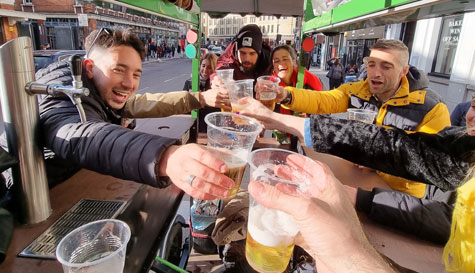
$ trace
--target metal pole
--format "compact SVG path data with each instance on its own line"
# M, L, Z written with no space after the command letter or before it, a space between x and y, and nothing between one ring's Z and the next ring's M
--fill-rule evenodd
M42 146L38 143L39 137L39 118L37 97L33 95L28 95L24 88L27 83L34 81L34 68L32 52L32 43L30 37L19 37L0 46L0 87L2 110L9 152L18 158L20 166L13 168L14 187L16 187L15 198L21 209L20 221L25 224L33 224L41 222L47 219L51 213L48 184L46 174Z

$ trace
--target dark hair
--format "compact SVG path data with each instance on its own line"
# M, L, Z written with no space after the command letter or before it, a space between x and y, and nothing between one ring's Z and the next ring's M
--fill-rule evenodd
M273 57L275 52L282 49L287 51L290 55L293 61L296 61L297 59L297 55L295 51L291 46L287 45L279 45L272 50L270 58L272 63Z
M85 48L87 52L92 52L95 47L100 47L104 49L121 46L128 46L134 48L140 56L142 61L143 61L146 55L145 48L143 43L133 31L133 29L129 28L124 30L113 29L105 29L95 30L88 35L85 40ZM95 36L99 35L99 37ZM92 48L89 47L92 46Z

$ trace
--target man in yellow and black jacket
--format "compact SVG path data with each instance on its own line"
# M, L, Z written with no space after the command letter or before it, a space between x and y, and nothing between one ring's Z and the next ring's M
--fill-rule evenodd
M414 67L408 66L408 48L399 40L379 40L372 48L369 58L367 79L357 82L344 84L337 88L329 91L313 92L306 90L288 87L280 91L278 97L282 99L281 104L295 111L313 114L325 114L345 112L349 108L369 109L378 113L376 120L377 125L402 129L408 132L416 132L437 133L445 127L450 125L450 116L447 107L443 102L440 96L428 88L428 81L423 72L419 71ZM418 182L408 180L382 173L378 173L392 189L398 190L420 198L426 194L426 185Z
M401 41L393 40L379 40L371 49L367 70L367 78L358 82L349 83L332 90L317 92L289 87L278 90L278 101L285 107L295 111L313 114L325 114L345 112L349 108L369 109L378 113L374 124L388 128L392 127L402 129L409 133L414 132L437 133L447 126L451 125L448 109L438 94L428 88L428 80L423 72L408 65L408 49ZM417 197L420 202L409 202L408 196L379 192L375 193L368 199L369 195L358 189L356 196L356 207L365 207L366 211L384 207L387 215L391 215L397 219L403 214L409 217L404 222L412 228L417 228L420 221L429 217L442 223L440 227L434 227L435 230L444 230L440 234L446 234L450 225L450 215L453 208L454 192L444 192L435 186L425 184L378 172L383 179L392 189ZM447 207L447 217L429 212L422 212L414 206L424 206L428 201L443 204ZM438 242L446 241L448 236L442 236ZM374 145L373 149L380 149L385 148ZM335 137L340 133L335 131Z

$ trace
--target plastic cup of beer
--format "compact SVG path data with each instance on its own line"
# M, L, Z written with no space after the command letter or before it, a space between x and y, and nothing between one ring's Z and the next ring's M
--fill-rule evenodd
M216 70L216 73L219 78L225 83L228 81L233 80L234 69L225 69L221 70Z
M249 79L245 80L239 80L234 82L234 86L230 91L229 89L229 94L232 110L233 113L237 113L241 111L245 106L246 105L238 104L239 100L245 97L253 97L253 87L254 80L252 79Z
M351 109L347 109L348 115L348 119L351 120L356 120L372 124L377 116L377 112L371 110L365 109L349 108Z
M126 251L126 247L131 235L130 229L126 223L120 220L106 219L89 223L75 229L65 236L59 243L56 249L56 255L57 259L62 265L64 273L100 273L104 272L117 273L122 273L124 268Z
M295 237L301 228L296 224L292 216L284 212L274 209L270 209L263 206L250 196L250 200L246 246L246 258L249 264L255 271L269 273L282 272L287 268L295 243ZM307 176L303 174L301 169L296 168L289 163L288 157L291 156L303 157L309 164L316 164L313 160L302 155L294 153L290 151L279 149L261 149L251 152L249 160L251 180L272 185L274 186L281 183L295 187L297 193L305 194L311 182L305 180ZM299 177L298 181L293 181L277 176L275 173L278 168L286 168L286 173L292 173L294 177Z
M235 197L241 185L243 174L247 165L247 160L258 134L262 131L263 127L258 121L252 118L232 113L220 112L216 112L206 115L205 120L208 127L207 132L208 145L208 150L212 152L215 156L225 162L228 168L227 176L234 180L234 187L230 191L230 195L229 199Z
M224 69L220 70L216 70L216 73L218 77L222 80L225 88L226 89L228 90L228 94L233 88L234 81L233 77L234 73L234 69ZM221 110L223 112L227 112L222 107Z
M261 103L272 111L274 110L276 101L276 90L280 82L280 78L273 76L262 76L258 78L257 79L256 88L256 92L258 92L258 98Z

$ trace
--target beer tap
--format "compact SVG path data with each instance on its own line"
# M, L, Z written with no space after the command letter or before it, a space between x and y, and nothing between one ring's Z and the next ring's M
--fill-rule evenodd
M80 55L73 55L69 58L70 66L73 78L72 86L64 86L56 84L43 84L34 82L30 82L26 84L25 89L27 93L31 95L38 94L46 94L56 96L63 94L67 95L76 107L80 115L81 123L86 123L86 117L84 109L81 100L81 96L88 96L89 92L88 88L83 87L83 84L81 80L82 68L82 59Z

